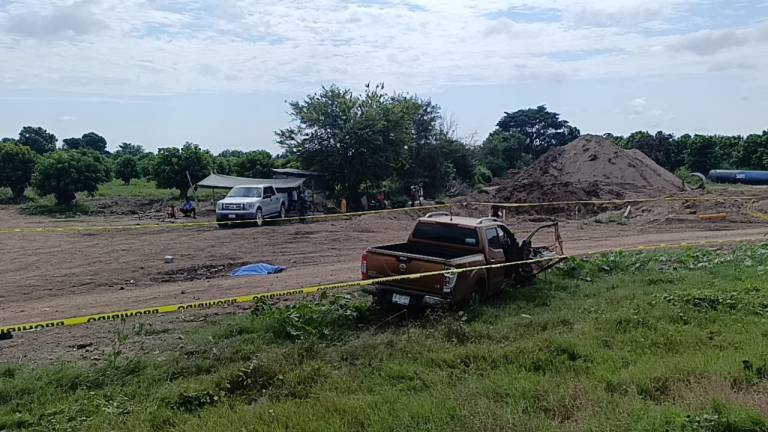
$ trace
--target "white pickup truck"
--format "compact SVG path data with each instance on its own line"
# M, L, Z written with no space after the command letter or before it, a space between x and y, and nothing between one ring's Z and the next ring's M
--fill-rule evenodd
M284 193L278 193L273 184L265 184L242 185L233 187L226 197L218 202L216 208L216 219L220 226L228 226L226 222L240 220L253 220L258 226L262 226L266 218L286 218L287 198Z

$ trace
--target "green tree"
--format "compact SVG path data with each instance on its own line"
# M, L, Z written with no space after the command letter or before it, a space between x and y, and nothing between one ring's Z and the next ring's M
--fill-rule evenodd
M88 132L79 138L75 137L63 139L62 150L72 150L83 149L92 150L102 154L109 153L106 151L107 143L105 138L94 132Z
M234 164L234 171L236 176L255 178L272 178L272 171L274 164L272 156L268 151L262 150L246 152L242 157L235 159Z
M461 141L457 139L447 136L441 137L441 150L446 160L455 170L456 175L458 179L467 184L471 185L475 185L476 174L475 165L470 148Z
M751 134L744 138L733 154L733 164L736 168L741 169L763 170L768 169L768 130L760 134Z
M115 167L115 176L123 181L126 185L130 183L131 179L139 177L138 160L135 156L121 156L117 161Z
M122 142L114 153L115 155L120 156L132 156L136 158L140 158L147 153L141 145L128 142Z
M32 177L31 183L39 195L46 195L53 194L58 205L69 205L75 200L77 192L95 192L100 184L109 180L110 176L103 157L95 152L87 150L78 150L74 151L60 151L50 153L41 158Z
M519 134L525 138L525 147L522 152L530 155L535 159L545 153L551 148L564 145L579 137L580 133L579 129L570 125L568 121L560 119L559 114L548 110L546 106L542 105L535 108L519 110L511 113L506 112L497 124L497 128L503 132Z
M18 141L19 145L26 146L33 150L35 152L42 155L56 150L57 139L55 135L40 127L25 126L20 131Z
M682 166L674 164L672 154L674 135L665 133L659 130L654 136L646 131L637 131L625 138L620 146L627 149L636 149L642 152L659 165L669 170L673 170Z
M235 165L239 158L233 157L229 157L213 156L213 164L211 168L213 172L217 174L228 175L235 175Z
M714 136L697 135L691 138L689 145L686 164L692 171L706 174L712 169L718 168L722 162L718 158L718 145L717 140Z
M153 165L152 177L158 187L179 189L180 198L186 198L190 187L190 180L192 184L199 182L210 174L210 170L213 163L213 156L209 151L201 149L199 145L188 142L181 148L172 147L159 149Z
M479 154L480 161L494 176L498 177L502 176L510 169L520 169L530 164L533 160L533 156L525 152L526 144L526 138L517 133L509 133L496 129L485 139L480 147Z
M295 156L291 156L286 153L281 153L274 158L274 168L278 168L285 169L287 168L300 169L302 168L301 162L299 158Z
M407 110L392 97L383 92L383 86L367 87L363 95L355 95L349 90L333 85L307 97L302 101L289 102L291 116L296 123L294 127L276 131L278 142L291 155L299 157L305 167L325 174L330 186L334 188L355 207L359 201L361 186L365 183L378 183L395 175L406 159L412 144L412 131Z
M77 150L83 148L83 142L81 138L75 137L67 138L62 140L62 150Z
M98 134L94 132L88 132L81 137L82 142L84 148L92 150L102 154L108 153L106 149L107 147L107 142L105 138Z
M142 178L152 178L154 170L154 166L156 161L156 157L154 153L147 152L139 159L138 168L139 176Z
M26 189L30 182L38 157L29 147L10 142L0 143L0 185L11 189L14 199L18 201L22 200Z
M244 156L245 152L241 150L237 150L227 149L219 153L217 156L223 158L240 158Z

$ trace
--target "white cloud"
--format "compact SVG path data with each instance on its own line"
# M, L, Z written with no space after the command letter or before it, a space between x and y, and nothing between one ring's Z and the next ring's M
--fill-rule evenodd
M37 88L115 94L154 94L196 92L246 92L270 89L313 90L318 84L332 82L358 87L367 82L385 81L389 89L425 90L452 84L497 84L530 80L559 81L570 79L678 75L715 71L727 64L747 64L732 60L748 47L755 53L764 52L768 33L766 26L718 32L655 36L649 30L664 28L693 0L549 0L529 1L392 0L367 3L336 0L199 0L183 1L103 0L67 1L23 0L0 5L0 52L5 64L0 73L0 88ZM504 14L513 9L542 8L560 11L560 20L529 20ZM765 54L738 70L756 77L766 71ZM43 58L46 68L38 67Z

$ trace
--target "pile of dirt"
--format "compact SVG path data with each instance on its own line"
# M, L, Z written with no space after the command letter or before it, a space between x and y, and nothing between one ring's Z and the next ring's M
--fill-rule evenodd
M541 157L532 165L511 178L504 179L493 193L493 199L498 202L545 202L600 199L616 199L667 196L684 190L683 182L671 173L658 165L640 151L622 149L603 137L592 135L583 135L568 145L553 149Z

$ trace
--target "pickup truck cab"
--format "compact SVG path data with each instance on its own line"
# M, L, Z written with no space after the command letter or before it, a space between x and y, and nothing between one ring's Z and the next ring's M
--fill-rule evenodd
M444 212L436 212L419 219L406 242L368 248L362 257L361 270L363 279L369 279L467 268L472 270L391 281L366 287L363 291L372 295L381 306L399 305L408 307L445 305L450 304L465 304L497 292L508 282L521 283L530 279L536 274L556 264L558 255L562 255L562 243L557 222L540 226L519 243L515 233L497 218L473 218L453 216ZM555 240L552 246L532 246L532 237L545 228L553 228ZM503 265L512 262L530 260L544 258L540 262L517 265ZM500 265L496 267L474 268L488 265Z
M253 220L260 227L266 218L275 217L282 218L286 217L287 197L277 192L273 184L264 184L242 185L233 187L225 198L217 202L216 211L216 219L223 227L227 221L242 220Z

